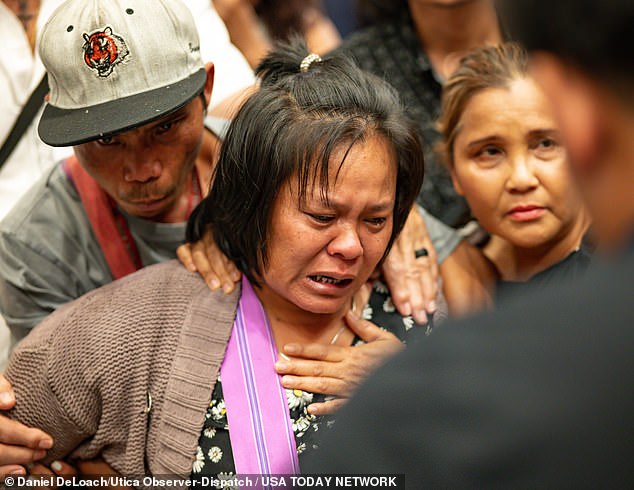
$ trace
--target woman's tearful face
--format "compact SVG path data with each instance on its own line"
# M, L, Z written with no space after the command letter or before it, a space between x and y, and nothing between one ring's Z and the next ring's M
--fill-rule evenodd
M329 169L329 180L327 192L322 192L318 179L309 185L304 199L298 198L298 177L292 177L281 189L273 205L268 250L268 260L263 276L263 293L280 301L290 303L301 309L317 314L332 314L349 308L352 295L368 278L386 251L392 232L397 174L397 164L393 149L382 136L372 135L352 145L341 166L347 147L343 147L333 153Z

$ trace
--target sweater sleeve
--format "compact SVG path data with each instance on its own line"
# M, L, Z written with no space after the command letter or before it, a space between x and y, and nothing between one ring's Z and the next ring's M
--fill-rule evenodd
M69 355L68 345L64 346L59 340L60 333L73 330L75 322L73 316L68 317L64 315L65 307L50 316L15 348L5 374L14 387L16 395L16 405L9 413L10 417L29 426L42 428L54 438L54 446L48 453L45 463L68 456L97 428L99 417L99 400L96 392L81 375L82 355ZM73 386L73 390L58 390L59 383L54 374L62 358L65 365L63 376L70 376L67 382Z
M57 310L36 327L14 350L6 374L16 393L16 405L9 415L20 422L43 429L56 440L45 462L64 457L83 460L101 456L116 471L125 475L141 475L153 467L158 474L189 473L217 371L231 330L238 295L212 294L198 275L191 273L175 261L149 267L89 293ZM180 458L174 467L177 452ZM151 411L148 401L151 394Z

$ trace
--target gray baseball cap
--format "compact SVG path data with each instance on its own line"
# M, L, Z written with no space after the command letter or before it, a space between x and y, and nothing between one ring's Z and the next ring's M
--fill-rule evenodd
M41 140L52 146L66 146L79 144L132 129L162 117L184 106L202 91L207 76L201 57L198 32L190 10L179 0L68 0L54 12L42 30L39 42L39 54L48 73L50 92L38 129Z

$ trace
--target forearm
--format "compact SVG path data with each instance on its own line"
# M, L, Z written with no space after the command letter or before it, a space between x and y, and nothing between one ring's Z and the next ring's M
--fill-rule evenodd
M218 9L218 12L224 22L230 37L231 42L240 50L252 68L255 68L263 57L268 53L272 46L270 41L263 29L252 6L249 2L239 2L230 9Z

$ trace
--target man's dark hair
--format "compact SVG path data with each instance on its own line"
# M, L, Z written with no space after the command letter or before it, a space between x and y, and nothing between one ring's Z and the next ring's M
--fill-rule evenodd
M605 78L609 82L621 82L625 80L634 81L634 58L632 50L634 46L634 1L628 0L500 0L499 7L501 14L509 26L514 38L522 42L529 51L543 50L552 53L560 58L597 77Z
M271 213L275 199L283 185L294 175L298 176L298 194L301 201L314 181L319 186L323 197L327 200L329 165L335 152L345 151L339 166L344 165L346 156L354 144L375 136L383 137L389 143L397 161L396 201L393 216L393 231L386 253L403 226L423 181L422 144L415 125L406 115L393 88L387 83L357 67L351 60L343 55L337 55L313 62L305 72L300 70L300 64L307 54L304 44L296 40L289 44L280 44L255 70L261 81L261 88L245 102L231 124L221 149L210 194L200 204L190 219L187 228L187 241L198 241L209 225L213 228L215 241L223 252L255 284L267 262L267 250Z

